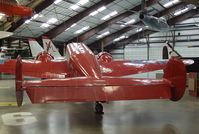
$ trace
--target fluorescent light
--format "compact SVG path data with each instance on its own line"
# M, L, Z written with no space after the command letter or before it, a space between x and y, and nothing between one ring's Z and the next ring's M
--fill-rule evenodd
M31 18L33 19L35 19L40 15L36 14Z
M99 13L97 12L99 11L93 11L93 12L89 14L89 16L93 16Z
M52 18L48 20L47 23L50 24L56 23L58 20L56 18Z
M100 12L101 12L107 8L104 6L103 6L98 9L89 14L89 16L93 16L99 13Z
M111 16L114 16L119 13L116 11L114 11L109 14Z
M79 6L75 4L75 5L70 6L71 9L74 10L78 9L79 7Z
M26 20L25 22L26 24L30 23L30 20Z
M74 33L74 34L78 34L84 31L80 30L82 29L78 30L75 32Z
M66 31L73 27L77 25L75 22L74 24L73 24L64 31Z
M183 9L174 13L175 16L179 15L189 10L188 9L187 7Z
M116 42L126 38L128 38L128 36L123 35L119 37L114 39L113 41Z
M110 18L110 15L107 15L103 17L102 16L101 20L106 20Z
M90 26L86 26L80 29L75 32L74 33L74 34L78 34L81 33L86 30L90 28Z
M179 2L179 0L173 0L171 1L170 1L167 3L163 5L163 6L167 8L167 7L171 7L170 6Z
M105 16L100 19L102 20L106 20L113 16L114 16L119 13L116 11L114 11Z
M74 10L78 9L80 5L84 5L90 1L88 0L80 0L78 3L71 6L69 7L73 10Z
M103 6L98 9L96 10L99 12L101 12L107 8L104 6Z
M75 22L74 24L73 24L70 26L71 28L77 25Z
M138 32L139 32L143 30L144 29L140 28L135 31Z
M39 17L43 17L43 14L39 14Z
M108 31L107 31L95 37L97 38L101 38L111 33Z
M86 30L89 29L89 26L86 26L81 29L84 31Z
M46 28L50 26L50 25L46 23L44 23L39 27Z
M63 0L55 0L54 3L55 4L57 4L61 2Z
M88 0L81 0L76 4L80 5L84 5L90 1Z
M131 24L135 22L135 19L133 19L129 21L124 24Z
M124 27L135 22L135 19L133 19L129 21L124 23L125 24L121 24L120 27Z

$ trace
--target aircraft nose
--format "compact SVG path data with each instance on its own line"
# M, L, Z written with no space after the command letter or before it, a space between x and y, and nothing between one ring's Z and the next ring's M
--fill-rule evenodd
M144 14L142 12L139 16L139 17L142 21L144 18Z

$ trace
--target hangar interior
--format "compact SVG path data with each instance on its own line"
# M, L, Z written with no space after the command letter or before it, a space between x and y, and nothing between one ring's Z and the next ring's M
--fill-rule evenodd
M13 11L11 16L3 7L7 2L0 0L0 31L6 31L12 34L5 38L0 37L0 45L1 49L0 66L1 78L0 83L0 127L0 133L9 134L15 132L16 134L27 133L33 134L54 133L72 133L76 134L89 133L105 134L134 133L143 134L147 133L160 134L176 134L199 133L198 123L199 103L198 73L199 57L199 2L195 0L94 0L8 0L8 4L13 5L19 5L30 8L34 11L31 16L18 16ZM17 71L10 74L3 70L15 69L14 64L9 64L2 68L6 61L5 56L10 60L15 60L19 54L23 60L34 60L33 64L37 62L37 57L33 57L33 51L30 46L30 39L38 42L39 46L45 47L43 40L44 36L51 40L61 55L68 60L67 45L73 42L83 43L97 55L101 52L107 51L112 55L112 60L125 61L143 60L150 61L163 59L163 47L166 46L169 53L174 51L180 54L181 58L194 59L195 64L194 70L187 73L185 93L181 100L174 102L162 99L154 100L144 100L112 101L103 103L104 110L104 114L96 114L95 112L98 101L90 102L68 102L40 104L32 104L27 94L24 94L24 100L21 107L17 107L16 97L15 93L16 87ZM125 75L120 78L138 78L155 79L163 76L164 71L157 69L149 72ZM151 19L153 17L158 24L162 22L168 26L166 30L161 30L162 26L157 26ZM148 15L151 20L148 25L139 17L142 15ZM35 80L47 81L46 78L39 77ZM34 80L36 78L28 77L24 80ZM39 72L39 70L33 70L29 69L33 72ZM147 97L148 92L143 92ZM169 58L173 56L168 54ZM56 64L51 66L55 68ZM171 47L166 44L170 43ZM17 66L16 70L20 70ZM43 66L44 69L48 66ZM116 70L119 72L123 70Z

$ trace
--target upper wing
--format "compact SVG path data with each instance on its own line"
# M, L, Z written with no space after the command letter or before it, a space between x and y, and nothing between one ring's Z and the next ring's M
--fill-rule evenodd
M101 62L99 63L100 65L101 70L104 76L119 76L130 75L135 74L148 72L158 70L164 69L165 68L168 61L169 60L155 60L151 61L141 60L136 60L132 61L112 61L108 63Z
M43 78L63 78L68 75L69 75L68 64L69 63L65 60L61 61L55 61L43 62L36 60L22 60L22 65L23 67L22 72L24 76L29 76ZM16 60L10 59L12 60L2 60L0 63L0 72L11 74L15 74L16 66Z

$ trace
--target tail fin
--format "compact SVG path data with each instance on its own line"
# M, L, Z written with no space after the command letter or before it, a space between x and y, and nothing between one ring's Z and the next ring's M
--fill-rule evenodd
M181 99L184 94L186 85L186 71L185 66L182 61L178 58L171 58L167 64L166 68L164 70L164 78L170 80L172 85L173 85L172 92L171 90L172 96L171 100L173 101L177 101Z
M165 59L169 59L168 50L167 46L164 46L162 50L162 58Z
M43 46L44 50L49 52L53 57L57 58L61 57L61 56L57 49L54 45L52 41L46 36L42 36Z
M44 51L44 50L35 39L28 39L31 51L33 57L37 57L38 54Z
M17 57L16 66L16 71L15 69L16 73L16 82L15 80L16 84L15 87L16 85L16 98L18 106L21 106L23 101L23 97L22 82L23 77L22 74L22 61L20 56Z

